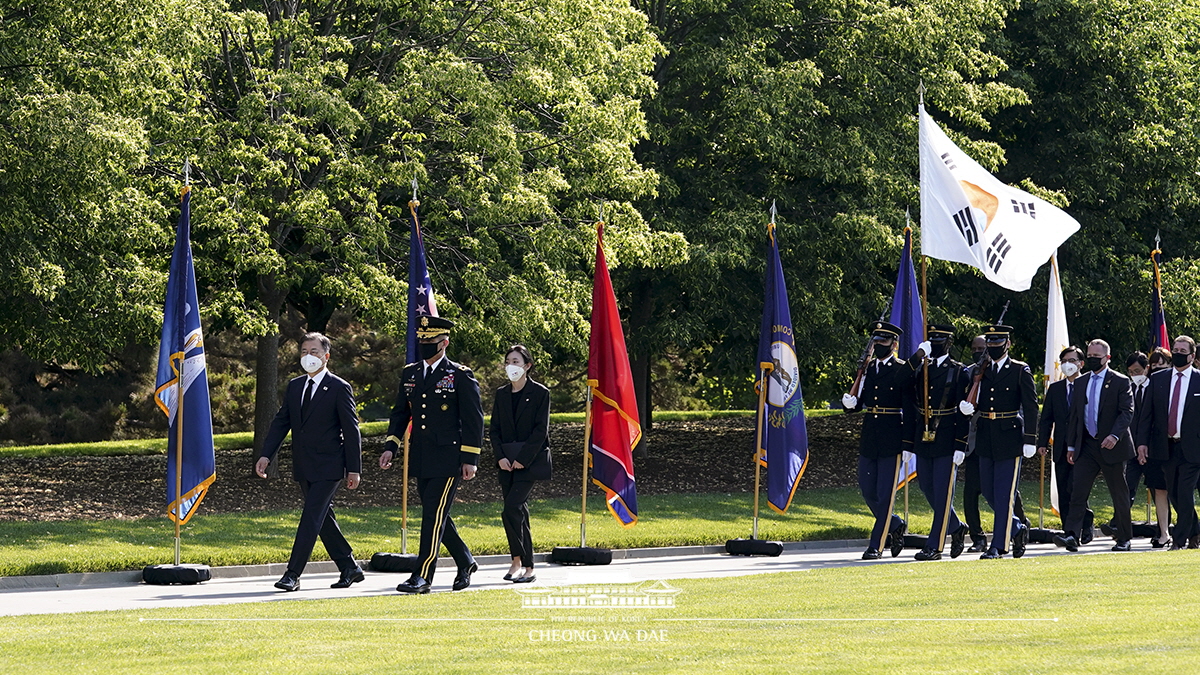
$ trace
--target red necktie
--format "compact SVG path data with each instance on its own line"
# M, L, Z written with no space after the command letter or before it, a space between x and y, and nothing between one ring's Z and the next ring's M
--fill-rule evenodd
M1178 414L1183 373L1177 373L1177 377L1172 396L1169 408L1168 431L1168 437L1173 438L1178 437Z

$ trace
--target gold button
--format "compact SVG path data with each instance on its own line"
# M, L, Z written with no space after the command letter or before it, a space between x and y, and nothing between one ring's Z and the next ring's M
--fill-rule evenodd
M426 427L427 426L423 425L422 424L421 429L426 429Z
M427 396L427 394L422 394L422 398L426 398Z
M426 415L424 414L422 414L421 418L424 419L426 418Z

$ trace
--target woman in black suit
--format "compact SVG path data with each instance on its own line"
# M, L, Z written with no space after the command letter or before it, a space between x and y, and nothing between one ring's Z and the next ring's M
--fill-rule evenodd
M504 497L502 517L512 557L512 564L504 579L519 583L534 582L532 545L527 501L535 480L548 480L552 476L548 437L549 413L549 390L528 377L533 364L529 350L521 345L513 345L505 355L505 369L510 382L496 390L490 424L490 440L499 469L499 479Z

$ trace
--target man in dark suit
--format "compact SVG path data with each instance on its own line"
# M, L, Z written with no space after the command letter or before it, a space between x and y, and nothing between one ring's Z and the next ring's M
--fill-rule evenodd
M380 468L388 469L411 420L409 471L418 478L418 491L422 504L422 521L417 568L409 579L396 587L399 592L419 594L429 593L440 546L444 544L456 562L457 574L452 585L453 590L467 589L477 565L451 519L450 512L459 484L475 477L484 428L479 386L471 370L448 359L446 354L453 322L442 317L422 316L416 332L421 360L404 366L396 402L391 414L385 450L380 457Z
M1103 472L1113 503L1114 551L1131 551L1132 526L1125 471L1125 463L1134 456L1134 446L1129 428L1133 415L1133 399L1129 378L1108 368L1110 348L1107 342L1097 339L1089 342L1085 366L1089 372L1078 379L1074 387L1067 438L1067 460L1074 466L1071 504L1064 525L1064 534L1054 536L1055 544L1077 552L1079 543L1076 535L1082 529L1086 504L1097 475Z
M1195 512L1194 489L1200 476L1200 378L1193 364L1196 343L1190 336L1180 336L1173 342L1171 368L1161 370L1151 375L1149 388L1140 411L1139 434L1137 451L1139 459L1148 457L1162 461L1168 496L1178 515L1171 550L1177 550L1200 543L1200 525Z
M928 341L921 344L909 363L914 372L914 398L918 402L913 437L919 487L933 509L934 519L925 546L914 556L918 560L937 560L941 558L946 535L951 534L951 558L957 558L963 551L968 527L960 521L952 506L957 467L965 458L969 420L958 413L958 405L967 393L969 382L965 366L948 355L954 332L953 325L929 324L926 329ZM927 370L925 360L926 353L929 357Z
M997 324L986 327L987 356L980 366L980 379L975 403L965 400L960 405L960 411L968 416L977 414L974 452L979 455L980 476L983 493L995 515L992 544L980 559L998 559L1006 553L1011 538L1013 558L1023 557L1028 540L1029 528L1018 519L1013 508L1022 457L1029 458L1035 453L1038 407L1032 372L1027 364L1009 357L1011 327Z
M912 430L915 417L912 384L912 370L907 363L895 358L894 352L901 329L887 322L876 322L872 328L872 359L866 364L857 390L843 396L842 403L846 412L864 412L859 450L858 475L861 492L875 519L868 547L862 556L864 560L880 560L882 545L890 539L890 548L893 558L901 552L907 525L903 519L892 513L903 451L911 451L913 446Z
M1072 397L1076 380L1080 374L1085 355L1077 346L1069 346L1061 351L1059 356L1060 368L1065 377L1053 383L1048 387L1039 418L1038 451L1043 457L1048 453L1053 439L1053 468L1058 497L1058 509L1061 522L1065 525L1069 518L1073 479L1074 465L1067 460L1067 436ZM1093 539L1094 514L1087 505L1078 543L1087 544Z
M287 569L275 586L286 591L296 591L300 588L299 580L319 536L329 555L340 569L340 578L331 587L345 588L364 579L363 572L354 559L351 548L339 528L332 506L332 500L341 481L345 477L348 489L356 489L361 481L361 440L353 391L349 383L328 371L330 340L320 333L308 333L301 340L301 365L308 374L289 381L281 408L272 422L256 464L256 473L262 478L290 430L294 477L304 494L304 504Z

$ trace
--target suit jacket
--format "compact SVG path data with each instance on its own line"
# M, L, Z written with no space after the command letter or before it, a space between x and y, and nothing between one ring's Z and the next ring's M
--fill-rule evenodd
M1049 386L1040 412L1037 443L1037 447L1050 447L1052 433L1054 438L1053 453L1052 458L1056 461L1063 461L1066 454L1070 407L1067 398L1067 379L1060 379ZM1078 386L1079 377L1072 384L1072 394L1074 394L1074 388Z
M1168 368L1151 375L1142 408L1139 412L1141 418L1138 425L1139 437L1136 444L1148 446L1150 458L1163 461L1170 459L1167 437L1169 406L1176 368ZM1182 423L1180 429L1180 447L1186 460L1193 463L1200 463L1200 370L1193 368L1189 378L1188 390L1181 400L1183 407Z
M1037 434L1038 403L1031 370L1027 364L1009 357L998 373L992 373L991 366L984 366L975 408L978 413L1017 413L1015 417L1008 417L1001 419L987 419L981 415L976 418L975 450L979 455L996 461L1012 459L1021 455L1023 444L1036 444Z
M882 408L901 411L901 414L864 412L859 451L862 456L872 459L888 458L913 449L913 427L915 416L912 382L912 370L908 363L892 358L886 363L880 363L877 374L874 360L866 366L856 406L844 411L853 412L871 408Z
M512 471L514 480L547 480L551 478L551 459L548 436L550 405L550 395L546 386L529 379L521 391L514 394L511 385L505 384L496 390L489 431L490 440L496 463L504 457L501 446L507 443L524 442L523 448L515 459L526 468ZM518 397L515 415L512 404L514 395Z
M395 452L402 447L402 439L410 420L413 424L410 441L409 473L419 478L441 478L459 475L463 464L476 465L482 444L483 432L483 415L478 382L469 368L444 358L427 377L423 377L424 362L420 361L406 365L401 375L396 402L389 420L387 448Z
M1113 434L1118 438L1117 444L1111 449L1100 448L1100 461L1107 464L1122 463L1134 457L1135 453L1130 427L1133 415L1133 399L1129 378L1110 369L1105 370L1105 380L1100 386L1100 398L1097 413L1097 439L1102 440ZM1074 384L1067 442L1068 447L1080 453L1086 434L1086 413L1090 383L1097 373L1088 373L1077 378Z
M1148 400L1149 381L1145 382L1139 391L1138 385L1133 384L1131 379L1131 388L1133 396L1134 406L1133 420L1130 426L1130 430L1136 445L1138 440L1141 436L1141 410L1144 404L1144 401Z
M920 456L930 458L950 456L957 450L966 451L967 438L969 429L969 419L958 412L958 406L969 390L970 382L965 365L948 357L939 364L931 360L929 372L928 406L931 411L950 410L948 414L930 417L930 428L935 431L935 439L931 444L923 441L925 427L922 401L926 399L924 370L922 360L914 358L908 362L913 372L913 396L916 403L912 427L914 445L911 451Z
M308 407L302 415L302 396L308 379L307 375L292 379L288 384L281 407L271 424L259 456L273 460L286 435L290 430L294 480L311 482L343 479L347 473L362 473L361 440L353 391L350 383L327 371L319 384L314 390Z

